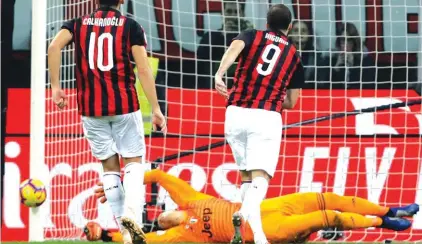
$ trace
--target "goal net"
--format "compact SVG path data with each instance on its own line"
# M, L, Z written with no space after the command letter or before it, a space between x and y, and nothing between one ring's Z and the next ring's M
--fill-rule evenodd
M156 73L157 89L161 104L168 117L168 136L164 137L150 132L150 109L141 91L139 92L146 130L147 153L146 160L152 168L157 167L188 181L197 190L232 201L239 201L238 177L230 148L224 141L224 123L225 101L213 91L212 77L227 46L238 33L249 28L265 29L267 7L282 2L289 7L295 20L289 39L298 46L305 66L306 86L295 109L283 113L283 133L279 164L275 175L271 182L267 198L298 192L333 192L341 195L358 196L383 205L392 206L422 202L422 109L420 103L420 79L421 31L419 19L422 13L419 0L396 1L360 0L335 1L331 0L238 0L126 0L120 11L139 22L145 30L153 69ZM71 45L63 51L61 80L70 102L65 111L58 111L52 102L49 82L46 87L45 150L45 164L49 167L48 200L45 205L44 238L49 239L84 239L82 229L88 221L95 221L108 230L117 228L108 204L99 204L93 195L93 189L102 176L101 164L92 157L88 144L83 135L80 119L77 113L74 65L74 47ZM47 0L47 46L59 30L63 21L89 13L95 9L93 0ZM414 241L422 239L422 217L417 215L410 231L397 233L378 229L348 231L343 234L346 241L382 241L386 239ZM158 185L147 186L148 202L146 217L152 222L162 210L177 207ZM232 85L233 70L229 69L227 78L228 86ZM313 234L311 240L320 240L320 236Z

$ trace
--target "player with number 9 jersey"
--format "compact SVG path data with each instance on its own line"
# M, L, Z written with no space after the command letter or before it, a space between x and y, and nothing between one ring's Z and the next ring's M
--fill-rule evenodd
M247 108L255 108L279 112L283 111L283 103L287 89L301 88L304 82L303 73L303 67L299 55L295 46L290 42L285 34L269 29L264 31L252 29L243 32L233 39L245 42L245 48L240 55L234 79L234 83L227 102L228 106L232 105Z
M289 41L287 35L291 28L292 15L289 9L284 4L274 4L267 13L267 30L248 30L241 33L235 38L221 60L220 67L215 76L216 91L227 98L227 107L225 121L225 136L230 146L242 178L241 192L242 198L242 208L234 214L232 219L235 231L231 244L239 244L245 241L241 230L245 225L242 221L248 221L254 234L255 243L265 244L269 243L262 228L261 217L259 207L267 192L270 180L274 174L278 163L282 132L282 122L281 113L283 109L292 109L295 105L304 82L304 71L298 51ZM227 70L238 57L238 63L232 88L229 93L222 78Z
M82 118L82 125L85 136L89 143L92 155L102 162L104 174L102 180L105 187L105 194L111 199L110 206L122 233L127 237L125 243L131 243L130 237L121 224L121 217L127 217L142 224L142 214L145 203L145 192L143 184L139 182L139 178L144 176L143 158L145 153L145 141L142 117L135 87L135 80L134 67L131 60L135 62L141 84L152 108L152 123L154 127L160 126L162 132L166 132L165 120L158 103L154 79L149 63L146 49L147 43L145 34L141 26L134 20L121 15L119 9L124 0L98 0L100 7L90 14L65 22L49 47L48 58L53 100L61 110L68 104L65 92L61 88L59 78L61 55L61 50L70 43L74 42L76 84L77 90L78 111ZM120 156L124 165L124 177L122 186L120 175Z

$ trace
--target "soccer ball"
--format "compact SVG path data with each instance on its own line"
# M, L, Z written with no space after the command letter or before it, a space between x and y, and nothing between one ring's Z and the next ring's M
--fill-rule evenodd
M34 179L28 179L24 181L23 181L20 186L20 191L21 203L29 207L34 208L32 207L37 207L43 204L46 199L46 190L44 185L40 180Z

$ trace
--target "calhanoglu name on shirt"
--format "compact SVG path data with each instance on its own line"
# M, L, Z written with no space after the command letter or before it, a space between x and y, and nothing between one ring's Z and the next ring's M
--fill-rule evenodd
M125 20L119 18L113 17L109 18L87 18L83 20L83 25L91 25L104 27L105 26L123 26Z

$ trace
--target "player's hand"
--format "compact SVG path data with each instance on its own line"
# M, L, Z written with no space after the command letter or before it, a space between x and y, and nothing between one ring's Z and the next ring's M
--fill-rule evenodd
M99 187L94 190L95 196L96 198L100 200L101 203L105 203L107 200L107 198L106 198L103 186L103 183L102 182L98 182L97 185Z
M164 134L168 133L167 132L167 127L166 120L160 109L156 109L155 111L154 109L152 116L152 120L153 130L156 131L157 131L157 127L160 127L160 131Z
M60 110L67 106L68 101L67 97L65 93L62 89L53 89L52 93L52 97L53 101Z
M226 99L228 98L228 94L226 85L224 81L223 81L221 76L219 75L215 75L215 88L219 94L226 98Z

